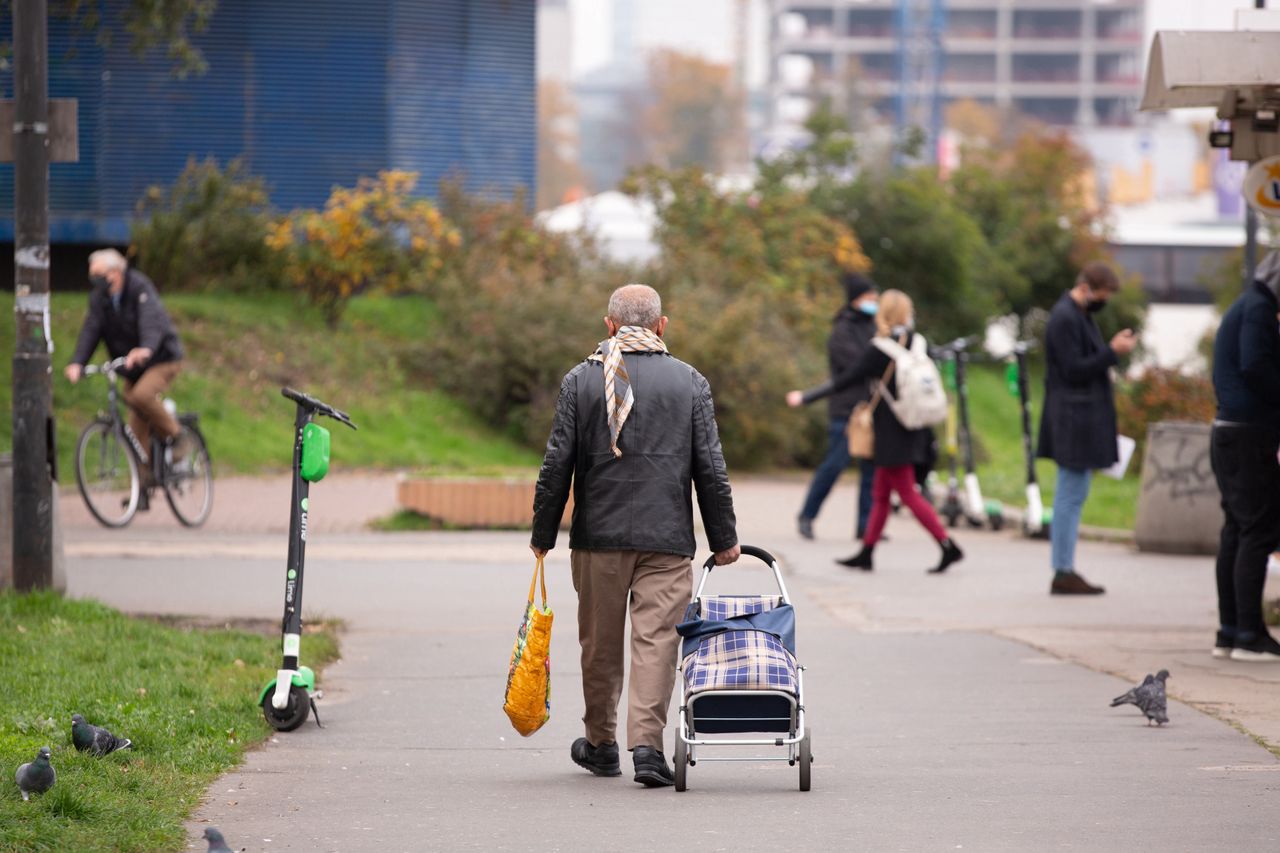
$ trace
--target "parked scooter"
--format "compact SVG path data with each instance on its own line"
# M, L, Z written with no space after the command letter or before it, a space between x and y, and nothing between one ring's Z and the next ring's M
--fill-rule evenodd
M1022 525L1023 533L1030 538L1048 538L1052 520L1052 510L1044 508L1035 465L1035 456L1031 429L1030 398L1027 363L1029 351L1036 345L1033 341L1019 341L1014 345L1012 357L1006 371L1006 379L1010 393L1018 398L1020 403L1023 446L1026 469L1026 496L1027 506Z
M994 530L1001 530L1004 525L1003 506L997 501L985 501L982 495L974 458L971 426L969 418L966 367L970 358L969 349L976 341L971 338L960 338L936 348L936 353L943 361L944 381L954 393L954 418L948 417L946 445L951 458L947 494L940 511L952 528L963 516L971 527L979 528L986 524ZM958 453L963 452L964 464L963 491L958 487Z

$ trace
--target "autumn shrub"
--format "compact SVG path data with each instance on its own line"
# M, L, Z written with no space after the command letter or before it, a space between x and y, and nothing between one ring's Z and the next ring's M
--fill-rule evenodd
M626 280L611 274L588 237L548 233L531 220L521 199L496 201L465 195L458 186L445 186L441 205L460 236L460 249L433 292L441 320L438 333L423 343L412 363L421 375L458 397L473 410L527 445L538 446L546 441L562 376L590 353L605 333L602 320L612 288Z
M1148 368L1140 377L1123 382L1117 390L1116 401L1119 433L1135 438L1138 444L1135 455L1138 460L1142 459L1148 425L1163 421L1206 423L1212 422L1216 408L1216 399L1210 378L1202 375L1183 374L1179 371L1159 368Z
M262 179L248 174L240 160L233 160L224 167L212 158L200 162L192 158L171 186L150 185L136 205L136 217L130 233L133 261L166 291L257 291L274 289L280 285L280 265L265 241L272 221L268 191Z
M418 173L401 171L383 171L375 178L361 178L353 188L335 187L322 210L299 209L276 221L266 239L266 245L281 256L284 280L320 308L332 326L338 321L349 298L370 291L389 293L424 292L440 277L447 260L460 243L460 235L430 200L413 195Z

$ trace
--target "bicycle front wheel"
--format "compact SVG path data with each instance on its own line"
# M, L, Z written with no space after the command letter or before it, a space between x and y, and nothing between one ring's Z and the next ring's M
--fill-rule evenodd
M210 459L207 447L199 430L183 423L179 437L174 441L171 450L175 459L166 462L166 471L164 483L166 498L175 516L184 526L195 527L202 525L207 519L211 511L213 496L213 482Z
M123 436L110 420L96 420L85 428L79 439L76 452L76 475L79 489L88 509L98 522L110 528L124 527L133 519L138 507L141 489L141 481L136 458L126 445Z

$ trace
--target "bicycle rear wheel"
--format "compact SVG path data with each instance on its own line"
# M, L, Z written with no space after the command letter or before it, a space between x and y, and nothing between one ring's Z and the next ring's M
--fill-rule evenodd
M81 432L76 451L76 475L79 489L88 509L98 522L110 528L119 528L129 524L137 511L141 490L141 481L136 458L125 443L124 437L111 421L103 419L92 422Z
M199 430L187 424L183 424L179 435L173 444L173 452L180 457L177 461L167 463L164 484L166 498L175 516L184 526L195 527L202 525L207 519L211 511L213 496L213 482L210 459L207 447Z

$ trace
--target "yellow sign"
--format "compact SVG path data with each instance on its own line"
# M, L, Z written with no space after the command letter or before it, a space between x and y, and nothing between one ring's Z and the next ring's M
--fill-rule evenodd
M1280 218L1280 156L1274 156L1255 163L1246 174L1243 186L1243 193L1248 204L1262 214Z

